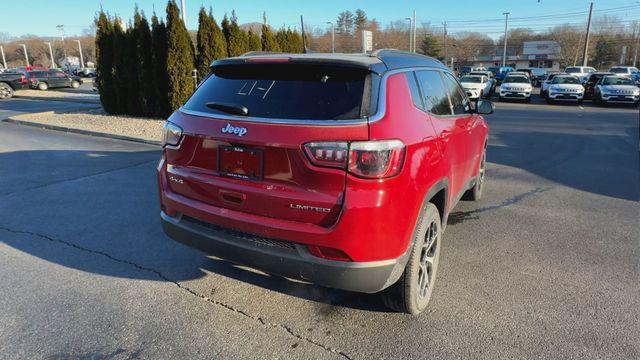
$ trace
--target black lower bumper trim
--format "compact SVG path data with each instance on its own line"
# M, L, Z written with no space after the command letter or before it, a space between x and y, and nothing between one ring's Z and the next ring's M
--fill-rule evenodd
M163 230L169 237L188 246L198 249L206 253L232 262L289 278L303 280L323 286L351 291L370 293L378 292L393 284L401 275L407 261L408 253L396 259L370 262L348 262L327 260L316 257L310 254L304 245L289 243L293 248L278 246L262 241L252 241L252 237L242 236L235 236L234 231L219 231L216 226L205 226L205 222L186 221L180 214L176 219L161 212Z

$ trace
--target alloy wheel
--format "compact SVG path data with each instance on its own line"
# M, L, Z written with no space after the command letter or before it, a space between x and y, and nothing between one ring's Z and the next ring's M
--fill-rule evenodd
M433 287L433 283L435 280L435 275L437 268L437 263L439 251L439 240L438 226L434 220L429 224L421 250L420 260L418 268L418 295L419 299L428 298Z

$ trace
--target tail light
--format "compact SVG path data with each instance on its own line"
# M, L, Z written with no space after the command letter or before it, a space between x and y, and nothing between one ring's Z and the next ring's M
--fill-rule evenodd
M30 78L30 82L33 84L36 84L37 83L37 79L35 78Z
M26 77L23 75L21 75L20 79L20 83L27 83Z
M172 146L177 146L180 142L183 132L182 128L177 125L167 121L163 126L163 130L162 145L163 147L167 145Z
M399 140L383 140L379 141L333 142L312 142L303 145L303 149L313 164L317 166L342 168L354 175L363 178L377 179L391 177L397 175L400 171L404 161L405 149L405 145Z
M348 142L312 142L304 145L303 148L307 155L314 165L328 167L346 168L348 152Z

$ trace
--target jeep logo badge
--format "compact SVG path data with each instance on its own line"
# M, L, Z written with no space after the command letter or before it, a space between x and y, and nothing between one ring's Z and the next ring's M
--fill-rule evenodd
M247 129L243 127L235 127L228 123L226 126L221 129L221 132L225 134L233 134L241 137L245 135L247 133Z

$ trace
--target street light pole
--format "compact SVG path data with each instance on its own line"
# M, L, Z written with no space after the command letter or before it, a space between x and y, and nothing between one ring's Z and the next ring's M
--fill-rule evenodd
M412 28L413 21L411 17L408 17L404 19L409 21L409 52L413 51L412 50L413 39L412 35L412 31L413 27Z
M326 23L331 25L331 44L332 53L335 53L335 27L333 22L328 22Z
M187 27L186 18L186 0L181 0L181 17L185 26L185 28Z
M51 68L55 68L56 66L55 64L53 55L51 42L45 42L45 44L47 44L49 49L51 61Z
M80 40L75 40L78 44L80 56L81 67L84 69L85 65L84 64L82 51L81 44Z
M62 43L63 52L65 59L67 56L66 51L64 43L64 25L57 25L56 28L60 31L61 35L61 39Z
M448 53L447 50L447 25L446 21L444 22L443 23L443 51L444 61L445 67L447 64Z
M502 67L506 67L506 63L507 43L507 35L508 17L510 13L511 12L506 12L502 14L505 15L505 24L504 39L503 54L503 58Z
M28 58L27 49L25 44L20 44L23 48L24 53L27 67L29 67L30 66Z
M412 44L413 52L416 52L416 45L417 31L417 27L416 10L414 10L413 13L413 39Z

